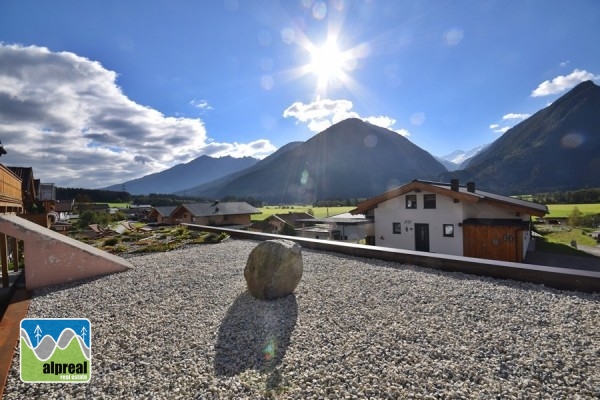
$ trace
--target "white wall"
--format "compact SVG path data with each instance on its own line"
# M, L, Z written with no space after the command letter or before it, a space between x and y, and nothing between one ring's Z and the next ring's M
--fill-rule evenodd
M365 237L373 232L373 224L362 224L344 225L336 224L334 229L339 230L342 241L356 242L357 243L361 240L365 239ZM344 240L344 236L348 237Z
M429 225L429 232L430 252L457 255L463 255L463 238L462 227L457 226L464 218L462 208L463 202L454 203L452 198L436 194L436 209L423 209L423 195L432 193L423 191L418 193L412 192L407 194L417 196L417 209L406 209L406 194L380 203L375 210L375 244L379 246L415 250L415 234L414 227L416 223ZM443 237L443 224L454 224L454 237ZM398 234L393 233L393 222L401 223L402 232Z

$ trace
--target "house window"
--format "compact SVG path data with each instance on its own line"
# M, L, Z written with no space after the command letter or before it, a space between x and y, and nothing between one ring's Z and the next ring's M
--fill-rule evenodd
M424 194L424 208L427 209L435 209L436 207L436 195L434 194Z
M401 234L401 223L395 222L397 223L393 223L393 233L396 234Z
M417 207L417 196L415 195L406 195L406 208L409 209L416 209Z
M446 237L454 237L454 225L452 224L444 224L443 227L443 236Z

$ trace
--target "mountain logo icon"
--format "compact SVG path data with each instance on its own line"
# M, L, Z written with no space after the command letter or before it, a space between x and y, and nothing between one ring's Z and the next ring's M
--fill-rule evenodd
M53 382L70 383L82 383L89 382L91 378L91 324L88 319L80 318L71 319L65 318L26 318L21 321L20 328L20 374L22 382L33 383L49 383Z

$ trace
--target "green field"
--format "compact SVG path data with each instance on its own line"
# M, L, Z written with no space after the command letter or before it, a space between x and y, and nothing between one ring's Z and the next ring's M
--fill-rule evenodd
M548 205L549 213L545 218L560 217L568 217L576 206L582 214L600 214L600 203L594 203L592 204L552 204Z
M290 212L307 212L311 209L315 218L322 218L348 212L357 207L353 206L325 207L315 207L308 205L295 205L293 206L270 206L259 208L262 214L252 215L252 221L261 221L275 214L282 214Z

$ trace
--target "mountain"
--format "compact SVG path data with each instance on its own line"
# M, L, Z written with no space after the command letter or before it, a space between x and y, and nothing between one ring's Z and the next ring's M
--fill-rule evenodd
M297 202L309 204L317 200L343 198L363 198L373 196L417 178L422 179L434 179L447 170L434 157L399 134L390 130L372 125L361 120L353 118L339 122L305 142L295 142L286 146L248 169L200 186L186 189L188 195L217 199L229 196L258 198L271 203L292 203Z
M140 178L104 188L107 190L114 190L119 191L124 190L134 195L156 193L172 193L205 183L250 167L255 164L258 160L251 157L236 158L229 156L215 158L203 155L187 163L176 165L169 169Z
M587 81L580 84L548 106L512 128L485 149L472 158L465 169L447 173L441 176L442 181L457 178L463 181L475 181L478 187L497 193L510 195L552 191L578 189L589 187L600 187L600 88L591 81Z
M439 157L435 157L438 161L444 165L449 171L453 171L457 169L463 169L467 166L470 159L477 154L489 146L489 144L485 144L466 151L460 150L456 150L453 152L444 156Z

